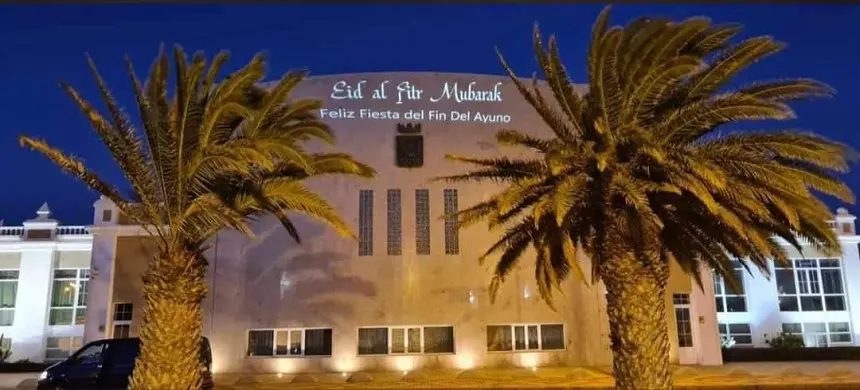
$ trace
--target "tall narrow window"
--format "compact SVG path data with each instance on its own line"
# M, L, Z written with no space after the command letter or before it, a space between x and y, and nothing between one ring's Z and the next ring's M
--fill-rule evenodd
M389 189L387 192L387 255L402 255L402 220L401 191L398 189Z
M678 339L678 347L693 347L692 329L690 303L689 294L683 294L673 294L673 301Z
M745 270L738 260L732 261L734 275L738 285L739 290L735 291L731 289L725 279L715 273L714 277L716 308L716 312L745 312L746 308L744 282L744 274Z
M458 193L456 189L445 189L443 193L445 218L445 253L448 255L454 255L459 254L459 232L457 220L458 206Z
M9 326L13 325L15 312L19 271L17 270L2 270L0 273L0 326Z
M430 222L429 189L417 189L415 193L416 223L416 253L420 255L430 255Z
M117 303L114 307L114 317L113 338L126 338L130 337L130 331L133 314L133 304L129 303Z
M359 195L359 256L372 256L373 252L373 190L360 190Z
M81 325L85 323L89 273L89 269L54 269L51 297L51 307L49 315L49 325Z

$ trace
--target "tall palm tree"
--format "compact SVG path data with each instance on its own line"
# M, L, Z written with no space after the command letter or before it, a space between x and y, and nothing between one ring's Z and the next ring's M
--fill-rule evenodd
M335 139L327 126L316 116L322 102L315 100L290 100L290 92L306 77L304 73L286 73L271 89L258 87L265 75L265 57L257 54L246 66L217 83L218 72L229 57L222 51L208 66L202 53L195 54L189 63L180 46L174 49L175 83L168 98L168 59L163 48L152 66L145 86L138 81L130 61L126 60L140 116L142 134L138 133L116 102L90 59L89 63L107 109L107 119L68 85L62 86L80 108L128 180L133 193L126 197L116 186L103 180L80 160L50 146L42 140L22 136L19 143L46 156L61 169L110 199L124 214L147 230L157 243L157 252L144 275L145 306L141 331L142 346L130 386L137 389L197 389L201 384L203 365L198 361L202 326L201 302L207 291L204 275L208 263L203 254L211 237L226 227L254 236L248 222L264 214L274 214L297 242L300 236L290 220L290 212L304 213L328 224L345 236L355 236L329 203L304 185L303 180L320 175L341 174L373 177L374 170L339 152L312 153L305 149L309 141L332 145Z
M780 51L784 45L762 35L733 44L729 41L741 30L735 25L712 25L707 18L692 18L676 24L663 18L639 18L625 26L608 28L608 7L597 17L588 52L588 91L579 94L561 62L555 40L551 36L546 49L537 27L534 34L535 52L546 82L525 85L498 55L512 81L554 134L546 140L514 129L497 132L497 143L530 149L534 156L519 159L447 157L478 166L474 171L439 178L452 181L491 181L503 184L500 193L459 213L463 226L486 221L491 226L507 229L483 257L500 254L490 288L493 294L530 246L536 249L535 273L541 295L551 306L553 289L570 274L583 277L576 251L587 254L592 266L591 279L605 284L616 387L626 389L671 388L666 300L670 263L675 262L701 285L699 270L708 267L734 284L731 261L734 257L766 273L768 258L790 267L785 250L774 237L780 237L800 250L799 236L823 250L839 252L839 241L825 223L832 215L816 194L826 194L852 203L852 191L834 175L845 170L856 153L844 145L802 131L717 131L738 121L793 119L788 101L831 94L830 87L810 79L796 79L761 82L726 89L737 74L757 60Z

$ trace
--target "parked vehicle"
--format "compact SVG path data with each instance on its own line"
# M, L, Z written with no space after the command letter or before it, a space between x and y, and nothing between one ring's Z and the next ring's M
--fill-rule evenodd
M133 370L135 360L140 351L140 338L124 338L122 339L109 339L94 341L84 346L65 360L48 367L40 376L37 389L39 390L126 389ZM212 360L210 344L208 339L204 337L201 349L201 359L205 367L203 388L208 390L214 387L210 373Z

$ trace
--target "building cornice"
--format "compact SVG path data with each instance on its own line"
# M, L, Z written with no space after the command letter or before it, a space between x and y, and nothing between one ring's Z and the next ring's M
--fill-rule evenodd
M62 241L14 241L0 242L0 252L20 252L43 251L49 250L64 251L88 251L92 249L92 238L86 240Z
M95 226L91 226L90 231L95 235L105 235L128 236L145 236L150 234L146 229L138 225L99 225Z

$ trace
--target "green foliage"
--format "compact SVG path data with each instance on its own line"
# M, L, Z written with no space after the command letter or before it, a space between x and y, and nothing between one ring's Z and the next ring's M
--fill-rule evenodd
M736 342L734 338L730 336L722 336L724 337L720 337L720 344L722 349L726 349L731 348L736 345Z
M678 23L661 18L639 18L623 27L608 27L608 7L596 21L587 56L588 88L584 93L571 82L560 57L554 36L546 44L535 26L534 48L544 81L522 82L499 54L500 61L521 94L545 122L553 137L533 131L503 130L496 134L497 143L532 151L530 158L473 158L451 155L447 158L477 166L471 171L439 178L450 181L491 181L504 186L496 195L459 213L459 222L466 226L486 221L492 229L504 229L498 242L489 248L482 260L498 255L491 290L494 294L529 246L537 250L535 274L541 296L552 306L552 290L569 275L583 276L575 253L585 253L593 263L591 280L599 280L610 261L623 253L635 253L647 262L676 262L701 285L699 270L703 266L714 270L736 286L730 259L737 258L767 274L767 258L787 265L786 252L773 237L781 237L800 250L799 238L806 239L816 248L832 253L841 251L837 238L825 223L833 216L818 196L824 194L853 203L853 193L836 175L846 171L857 153L845 145L802 130L736 131L731 127L741 121L787 120L795 117L789 102L833 93L829 86L807 78L757 82L733 89L727 88L737 75L752 64L781 50L784 45L766 36L732 42L741 27L733 25L712 25L707 18L692 18ZM659 246L658 255L638 255Z
M0 364L4 363L8 360L11 355L11 348L8 348L4 347L5 336L4 334L0 334Z
M289 218L289 211L305 213L331 225L342 234L352 236L352 232L323 198L307 189L302 182L309 177L330 174L342 174L372 177L374 170L341 153L313 153L306 150L306 144L312 140L334 145L334 135L316 115L322 101L307 99L291 101L290 94L306 75L301 72L289 72L270 88L261 88L266 69L264 56L258 54L247 65L216 83L216 78L228 57L225 52L219 53L208 66L202 53L196 53L189 62L183 50L177 46L173 53L176 78L172 96L168 98L169 60L163 49L153 64L145 85L139 81L129 60L127 64L142 125L140 132L132 126L127 116L120 108L91 60L89 64L108 110L104 117L70 85L62 86L78 106L125 175L133 191L131 197L123 196L116 186L103 180L79 159L63 153L43 141L25 136L20 137L21 145L42 153L62 169L113 201L124 214L153 233L162 248L198 248L225 226L251 235L248 219L267 213L277 214L287 231L298 241L299 237Z
M805 347L805 343L802 337L799 335L781 332L776 336L770 339L767 339L766 342L770 347L780 349L792 349L803 348Z
M248 64L217 82L219 72L229 57L223 51L208 63L202 53L195 53L190 60L178 45L173 52L174 77L169 76L170 61L163 48L151 67L146 83L141 83L127 58L127 66L142 127L136 129L117 103L93 63L88 61L106 108L104 115L69 85L61 85L86 118L127 179L132 194L123 194L115 183L106 182L78 158L66 154L39 139L20 136L21 145L41 153L63 170L111 200L125 215L148 231L159 247L146 275L144 290L146 300L141 335L144 346L135 368L133 388L194 388L200 381L199 369L183 366L181 362L196 361L195 344L200 341L200 304L207 288L201 278L207 263L203 255L207 243L220 229L231 228L253 237L249 222L263 215L273 214L296 241L301 239L289 216L293 213L301 213L328 224L343 236L354 237L353 232L325 199L305 186L306 179L330 174L373 177L374 169L334 150L308 151L311 143L332 147L336 137L317 114L322 101L310 99L291 100L290 94L306 76L303 72L289 72L267 88L262 85L267 67L263 55L256 55ZM157 336L158 330L170 329L171 316L178 313L187 316L183 336L191 347L182 349Z

